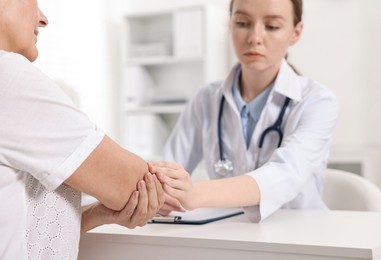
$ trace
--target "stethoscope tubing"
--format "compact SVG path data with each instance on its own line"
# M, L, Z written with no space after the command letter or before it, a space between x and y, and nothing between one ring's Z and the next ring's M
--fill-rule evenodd
M220 160L223 161L225 160L224 155L222 139L222 122L221 124L222 118L223 110L225 99L225 98L223 95L222 97L219 108L218 119L218 140L219 150Z
M279 139L277 147L279 148L280 147L283 140L283 131L281 130L281 126L283 121L284 115L290 101L290 98L288 97L287 96L283 105L280 113L275 123L271 126L264 130L260 137L259 148L262 148L265 138L266 135L273 131L277 132L279 136Z
M263 146L266 135L268 135L271 131L275 131L278 134L279 138L278 145L277 147L279 148L283 140L283 133L281 129L281 127L285 113L286 110L290 102L290 98L286 97L285 101L279 114L277 119L274 124L265 129L260 136L259 146L260 150ZM225 98L223 94L220 103L218 115L218 141L220 160L223 161L225 160L223 147L222 132L222 123L223 109L225 101Z

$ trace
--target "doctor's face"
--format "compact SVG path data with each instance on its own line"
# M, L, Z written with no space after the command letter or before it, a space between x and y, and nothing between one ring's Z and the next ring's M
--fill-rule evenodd
M48 23L47 19L38 7L37 0L0 0L0 49L3 50L18 53L24 56L31 61L34 61L38 55L38 51L36 46L37 38L39 31L39 27L45 27Z
M276 69L279 68L282 60L286 55L288 47L296 43L300 36L303 26L302 21L295 25L294 20L294 12L291 0L234 0L232 7L230 24L231 28L232 40L236 55L242 66L248 69L252 69L262 71L272 68Z

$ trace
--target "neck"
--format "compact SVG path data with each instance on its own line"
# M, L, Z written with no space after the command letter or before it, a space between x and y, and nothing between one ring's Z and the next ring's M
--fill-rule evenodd
M248 68L242 67L242 71L240 81L240 87L241 95L244 101L248 103L263 92L275 79L279 70L280 66L275 66L266 70L262 71L255 71Z

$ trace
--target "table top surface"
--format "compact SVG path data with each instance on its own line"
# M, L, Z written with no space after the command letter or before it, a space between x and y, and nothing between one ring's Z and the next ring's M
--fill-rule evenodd
M182 245L190 243L195 246L210 246L233 247L245 250L265 250L294 252L311 251L321 254L332 254L365 257L371 255L381 257L381 212L329 211L299 210L280 210L260 223L252 223L243 215L238 216L202 225L164 224L148 224L131 230L117 225L107 225L96 228L84 236L85 238L107 240L108 242L143 243Z

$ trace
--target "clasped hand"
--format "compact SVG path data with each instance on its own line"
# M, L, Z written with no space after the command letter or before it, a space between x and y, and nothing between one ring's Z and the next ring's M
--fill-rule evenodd
M82 220L82 227L81 231L85 232L97 226L105 224L118 224L126 227L132 229L138 226L144 226L148 220L152 219L163 205L165 200L164 192L161 184L155 175L148 173L144 176L144 180L139 181L137 191L133 192L125 206L121 211L117 211L109 209L99 202L97 202L89 206L83 211Z

